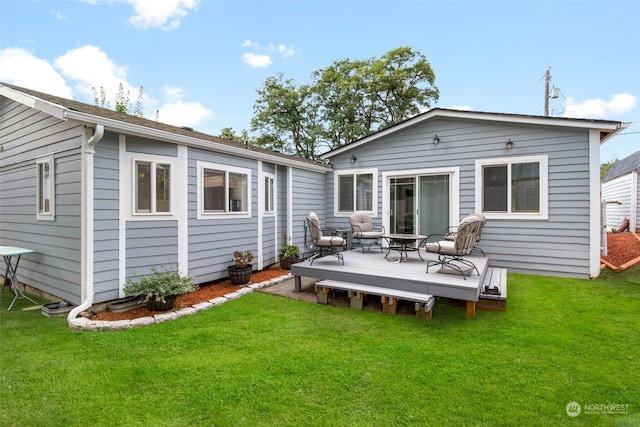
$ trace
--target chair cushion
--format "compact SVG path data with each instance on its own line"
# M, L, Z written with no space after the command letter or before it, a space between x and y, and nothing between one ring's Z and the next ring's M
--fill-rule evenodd
M319 247L336 247L343 246L347 243L342 237L336 236L323 236L313 243Z
M320 226L320 222L316 213L314 212L310 212L312 213L309 213L308 219L310 223L310 231L312 238L313 241L316 241L322 238L322 232Z
M455 242L451 241L445 241L434 242L430 242L425 244L425 248L428 252L448 254L449 255L459 255L455 246Z
M359 231L353 233L353 237L363 239L377 239L382 237L383 233L383 232L372 231L366 232L359 232Z
M366 214L362 213L356 213L350 217L350 223L352 228L352 232L355 234L357 232L369 232L373 230L373 222L370 216Z

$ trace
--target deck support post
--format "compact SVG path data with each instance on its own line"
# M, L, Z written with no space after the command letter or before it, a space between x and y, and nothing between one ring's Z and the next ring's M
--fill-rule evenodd
M429 308L429 304L425 304L416 302L415 305L416 317L420 317L424 319L425 320L431 320L432 318L432 308Z
M294 275L294 292L301 292L302 288L301 283L301 276L296 275L295 277Z
M348 291L348 295L350 300L350 306L353 310L354 309L362 310L363 306L363 304L364 294L360 292L354 291Z
M328 304L328 298L329 288L323 287L316 287L317 300L319 304Z
M466 312L467 318L475 318L475 305L476 305L474 301L467 301L466 304Z
M390 314L397 314L398 305L398 301L396 298L384 296L381 296L382 310L383 313Z

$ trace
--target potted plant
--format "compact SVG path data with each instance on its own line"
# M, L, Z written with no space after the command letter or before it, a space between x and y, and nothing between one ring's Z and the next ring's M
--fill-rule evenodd
M161 269L152 268L152 274L140 277L136 282L128 280L123 290L126 295L144 295L143 301L145 302L150 310L159 311L164 311L173 308L174 303L177 296L198 290L198 286L194 284L193 279L188 276L181 276L177 268L171 270L161 265Z
M295 245L290 244L289 239L286 233L284 233L283 236L282 244L279 250L279 258L280 268L287 270L291 270L291 265L301 261L299 257L300 253L299 247Z
M254 258L253 254L249 251L234 251L233 256L234 264L228 267L229 277L233 285L243 285L250 282L252 270L252 262Z

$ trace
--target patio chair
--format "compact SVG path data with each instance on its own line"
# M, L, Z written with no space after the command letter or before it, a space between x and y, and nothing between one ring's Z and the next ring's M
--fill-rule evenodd
M346 246L347 240L341 233L334 229L325 229L321 228L320 222L315 212L312 212L308 215L307 220L308 229L311 239L311 248L314 254L309 258L311 266L314 260L329 255L333 255L344 264L343 256L339 251ZM325 235L325 233L330 233L329 235Z
M486 217L481 213L472 213L463 219L463 221L468 220L477 219L483 222L477 235L476 244L473 249L473 252L478 252L482 253L482 256L486 256L484 252L481 248L476 245L480 241L483 230L486 223ZM457 228L457 226L452 226L445 234L445 240L454 240L455 231Z
M352 246L361 246L364 254L365 248L362 240L370 240L368 247L369 251L372 245L380 246L381 253L383 251L383 247L379 240L380 240L385 231L384 226L374 226L372 219L369 215L362 213L356 213L350 217L349 221L351 226L352 236Z
M425 250L429 253L436 253L438 256L438 260L428 260L426 272L428 273L431 265L440 265L441 269L437 272L449 273L447 272L459 273L466 281L466 276L472 274L473 270L479 275L480 274L474 263L462 257L470 255L478 239L478 235L484 222L476 217L469 216L463 219L456 228L455 232L452 231L444 234L441 240L434 242L429 242L425 244ZM427 237L428 241L433 235Z

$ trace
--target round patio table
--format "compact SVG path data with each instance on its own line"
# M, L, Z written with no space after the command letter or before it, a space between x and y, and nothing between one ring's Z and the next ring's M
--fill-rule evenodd
M408 258L408 252L412 251L416 251L420 259L424 262L424 260L421 255L419 249L422 242L428 238L428 236L416 234L385 234L381 236L388 242L385 258L389 261L396 262L407 262ZM397 260L392 260L388 258L390 253L393 250L400 252ZM417 245L414 243L418 242Z

